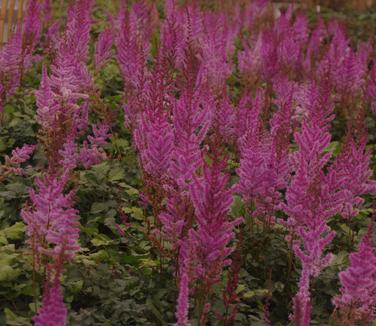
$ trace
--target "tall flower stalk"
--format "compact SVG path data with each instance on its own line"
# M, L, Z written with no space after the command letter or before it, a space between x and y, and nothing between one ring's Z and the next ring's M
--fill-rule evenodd
M64 305L61 284L61 277L63 273L65 263L71 261L79 247L78 241L79 233L78 211L74 207L75 190L67 191L68 184L73 170L81 164L86 168L99 162L105 157L102 147L108 138L109 126L103 123L91 125L93 135L86 138L81 147L76 140L89 130L88 118L89 92L92 87L92 80L86 66L91 25L91 16L92 1L77 1L72 3L68 10L68 17L67 28L57 41L54 47L58 50L50 68L50 76L45 65L42 70L42 79L40 87L36 93L37 105L37 120L40 125L41 144L47 159L47 168L35 179L36 189L30 189L30 198L32 205L23 209L22 216L27 226L28 241L33 253L34 267L44 272L45 283L41 309L34 318L35 324L41 326L52 324L62 326L67 324L67 310Z

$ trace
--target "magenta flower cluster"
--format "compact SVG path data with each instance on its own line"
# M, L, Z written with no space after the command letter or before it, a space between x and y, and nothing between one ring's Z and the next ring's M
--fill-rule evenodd
M0 181L10 176L27 174L26 163L35 151L46 159L29 191L29 202L21 211L35 266L44 273L44 289L41 307L33 319L36 326L68 325L68 310L64 303L62 281L65 263L72 262L79 247L80 212L75 208L75 171L91 167L109 158L106 147L112 132L113 122L96 84L96 79L109 62L118 65L123 82L123 98L124 126L130 131L137 156L143 185L142 205L153 212L154 220L147 235L158 251L172 266L178 291L175 316L177 326L190 326L190 316L195 311L199 325L206 325L213 315L229 326L236 316L237 281L240 270L234 252L241 241L239 235L247 219L266 230L276 227L284 230L287 243L300 265L297 291L292 301L291 321L297 326L310 326L313 306L311 284L332 261L331 245L336 235L329 222L335 216L348 224L358 216L367 195L376 195L376 181L372 179L366 117L376 114L376 59L372 58L373 48L370 41L353 47L343 27L337 21L309 23L307 17L290 6L276 15L272 5L266 0L238 3L207 11L203 0L186 1L165 0L161 15L154 1L121 2L117 15L108 14L107 26L98 35L92 31L94 0L69 1L65 24L53 19L51 1L29 0L22 25L0 52L0 124L4 106L18 89L27 70L37 63L42 67L40 85L35 94L39 141L37 145L25 145L14 149L0 166ZM371 222L356 252L350 254L348 268L339 273L340 291L332 301L341 318L348 312L355 321L367 322L376 319L376 259ZM225 316L217 312L213 300L227 278L226 308L233 304L232 312ZM231 210L236 195L242 203L245 216L234 218ZM333 137L332 128L338 118L344 126L339 136ZM265 303L265 321L269 323L269 305ZM93 35L97 40L92 48L89 43ZM106 109L97 114L100 106Z

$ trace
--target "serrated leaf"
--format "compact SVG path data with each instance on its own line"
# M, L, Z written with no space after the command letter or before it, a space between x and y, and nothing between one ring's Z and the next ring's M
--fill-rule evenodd
M269 290L265 289L256 289L254 290L250 290L242 294L242 297L246 299L248 299L252 298L256 296L261 297L266 296L269 292Z
M25 230L25 226L24 223L20 222L16 222L15 224L9 227L2 230L1 233L3 233L7 239L13 240L17 240L22 238L24 234Z
M89 262L88 265L92 265L92 261L99 262L108 261L110 257L107 251L105 250L99 250L98 252L90 254L88 257Z
M145 259L140 259L141 265L144 267L153 268L158 266L158 261L148 258L143 258Z
M341 146L340 142L336 141L334 141L330 143L324 150L324 152L332 152L334 156L338 155L339 151L340 153Z
M234 198L233 203L231 209L231 215L234 217L240 217L244 215L244 204L240 196L235 195Z
M115 168L110 170L109 175L109 181L114 181L121 180L125 178L125 173L123 168L119 167L115 167Z
M119 261L121 264L126 264L134 266L138 266L140 262L140 258L136 256L124 255L122 256L120 256Z
M76 281L70 282L68 286L69 286L70 290L74 293L76 293L80 292L83 286L84 282L83 280L78 280Z
M155 305L149 297L147 300L147 303L150 309L153 314L158 320L162 325L167 326L168 324L164 320L162 315L156 307Z
M108 163L106 162L99 164L92 167L92 171L91 171L95 176L98 181L102 181L106 176L110 169L110 167Z
M8 308L4 308L4 313L6 321L6 325L13 326L31 326L32 324L29 318L22 317L17 315L12 311Z
M108 202L96 202L92 204L90 212L93 214L97 214L102 212L108 209L109 205Z
M135 188L132 187L128 185L126 185L126 189L127 188L125 191L128 195L133 196L138 195L139 193L139 191Z
M103 234L97 234L91 241L91 243L95 246L107 246L112 244L113 242L113 240L107 236Z
M124 207L123 210L125 213L129 214L134 218L141 221L144 220L143 210L141 208L137 207Z
M13 280L17 278L20 272L9 265L0 264L0 282L12 281Z
M8 191L11 191L17 194L23 194L27 192L27 188L25 184L18 182L14 182L16 183L11 183L5 186Z

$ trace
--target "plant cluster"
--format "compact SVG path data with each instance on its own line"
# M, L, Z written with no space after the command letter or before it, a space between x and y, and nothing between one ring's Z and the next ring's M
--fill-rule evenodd
M0 280L5 281L2 292L6 294L15 282L22 282L12 294L20 316L16 315L5 299L3 321L9 325L29 325L31 319L36 326L93 325L241 325L330 325L365 325L376 318L376 250L373 231L376 214L372 206L376 190L372 171L376 105L376 59L372 41L356 43L346 35L345 27L335 20L310 19L293 5L278 11L267 0L234 1L227 5L212 7L204 1L136 1L131 4L106 5L89 0L71 1L67 4L30 0L22 23L8 43L0 51L0 146L4 159L0 165L1 242L0 259L6 267L0 267ZM106 286L106 281L115 286L111 293ZM96 305L103 311L94 314Z

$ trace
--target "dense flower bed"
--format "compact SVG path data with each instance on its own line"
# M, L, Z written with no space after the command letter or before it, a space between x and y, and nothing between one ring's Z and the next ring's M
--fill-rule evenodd
M373 178L376 101L376 65L373 43L351 40L340 22L310 16L291 6L277 12L268 1L236 2L211 8L198 1L136 1L128 5L88 0L70 1L69 5L30 0L23 23L0 52L0 199L0 290L2 294L0 323L10 325L98 325L328 325L365 325L376 318L376 255L373 232L376 215L371 206L376 194L376 182Z

